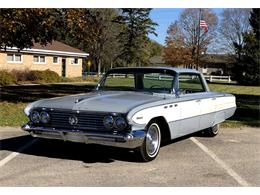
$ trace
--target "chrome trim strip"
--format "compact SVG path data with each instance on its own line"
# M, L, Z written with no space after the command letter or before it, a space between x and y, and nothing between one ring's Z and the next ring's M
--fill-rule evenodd
M231 108L222 109L224 110L215 111L203 114L200 114L195 116L184 118L177 120L172 121L168 121L168 123L176 122L192 118L197 117L202 117L209 114L214 114L225 111L232 110L234 110L238 107L229 107Z
M138 147L141 146L146 135L146 131L144 130L139 130L130 132L132 133L119 134L115 134L95 133L90 133L77 130L70 130L62 129L58 130L50 128L40 127L31 127L30 124L26 124L21 128L25 131L30 132L31 136L36 137L52 139L57 139L66 141L79 142L89 144L98 144L102 145L120 147L133 149Z

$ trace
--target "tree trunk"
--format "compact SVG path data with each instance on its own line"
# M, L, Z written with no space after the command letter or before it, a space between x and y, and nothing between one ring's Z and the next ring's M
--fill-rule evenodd
M101 74L101 60L99 60L98 63L98 76L102 75Z

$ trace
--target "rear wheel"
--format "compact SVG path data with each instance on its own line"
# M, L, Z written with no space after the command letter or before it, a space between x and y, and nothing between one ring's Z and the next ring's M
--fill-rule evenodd
M154 159L155 159L159 152L161 141L161 134L159 125L155 122L153 122L148 125L146 136L142 145L136 149L136 151L141 159L141 160L146 162L151 161Z
M209 137L213 137L217 135L219 132L219 124L218 124L214 125L214 126L209 128L204 131L204 134Z

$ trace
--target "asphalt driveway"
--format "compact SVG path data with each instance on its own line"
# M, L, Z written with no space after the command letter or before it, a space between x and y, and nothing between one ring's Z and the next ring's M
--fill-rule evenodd
M6 128L0 127L0 186L173 186L260 186L260 129L256 128L228 129L222 129L217 137L213 138L199 137L200 136L187 137L173 141L169 144L161 148L159 155L156 160L148 163L139 163L133 152L123 149L93 145L88 145L59 141L55 141L34 139L18 128Z

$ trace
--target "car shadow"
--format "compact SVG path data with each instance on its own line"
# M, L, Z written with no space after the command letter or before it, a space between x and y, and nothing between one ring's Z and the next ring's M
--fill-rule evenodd
M142 162L138 156L133 150L121 148L106 146L99 145L95 144L86 144L71 142L65 142L61 140L42 139L38 138L34 138L29 135L22 136L14 137L0 140L0 150L4 150L12 152L18 152L24 154L51 158L72 160L81 161L85 163L111 163L115 161L136 162ZM164 147L174 143L176 143L194 136L199 137L197 136L203 137L203 134L199 133L196 133L185 136L162 143L161 147ZM21 151L19 149L34 139L39 139L34 144L27 148Z
M114 147L104 146L93 144L86 144L69 142L65 142L61 140L54 140L33 138L27 134L26 136L22 136L9 138L0 140L0 150L4 150L12 152L18 152L24 154L52 158L61 159L74 160L81 161L85 163L111 163L115 161L139 162L137 156L131 151L127 149L118 148ZM26 144L34 139L39 139L34 144L22 151L18 151L21 146Z
M95 87L95 85L87 84L78 85L68 84L40 84L38 85L26 85L4 86L0 86L1 96L1 100L4 101L16 103L17 102L21 102L25 103L34 101L45 98L50 98L57 97L74 94L85 93L91 92Z
M207 138L211 139L209 138L213 138L215 137L210 137L206 135L203 131L202 129L201 131L200 131L190 134L177 138L170 140L164 141L161 145L161 147L164 147L169 145L172 144L188 139L192 137L203 137Z

